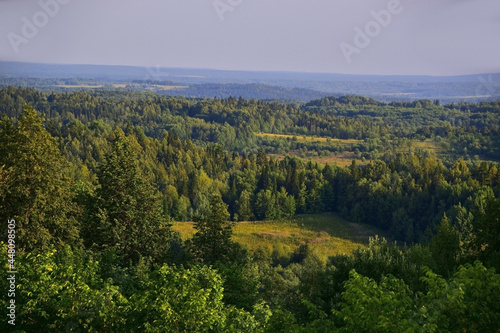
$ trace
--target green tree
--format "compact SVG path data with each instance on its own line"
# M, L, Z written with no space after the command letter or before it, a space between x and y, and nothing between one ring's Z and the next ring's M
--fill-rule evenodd
M491 199L488 203L485 210L485 213L479 216L476 221L473 222L473 226L476 236L471 244L474 251L479 254L479 258L490 265L491 265L500 271L500 199Z
M373 280L360 275L354 271L351 271L350 278L346 284L346 289L342 296L343 300L341 312L335 311L335 314L343 321L344 325L342 331L349 332L412 332L418 330L419 325L413 318L417 308L414 302L414 297L413 293L404 282L390 275L384 276L379 285Z
M236 204L237 208L237 220L242 221L249 221L255 218L254 217L254 216L251 203L251 194L248 190L244 190L241 194L239 199Z
M455 227L451 225L446 215L446 213L437 228L437 233L433 238L431 244L431 251L439 272L447 276L449 275L457 264L460 251L460 237L458 232Z
M66 172L68 165L62 156L55 141L43 126L44 117L38 115L35 109L26 105L24 113L19 119L16 127L5 115L0 123L0 217L2 225L6 224L8 219L16 219L16 242L21 250L44 249L53 244L59 247L65 244L76 245L80 243L78 224L75 217L77 211L72 204L71 184Z
M50 248L42 252L35 251L17 256L16 264L22 273L16 276L16 329L24 332L112 332L123 331L126 318L124 311L127 300L120 292L118 287L111 280L103 281L99 276L99 264L82 251L74 250L67 246L59 251ZM7 324L7 320L3 320L0 324L0 330L4 332L10 332L13 326ZM6 270L2 270L0 277L6 281ZM6 308L5 297L0 302L2 308ZM3 253L5 245L1 246Z
M289 196L285 189L286 188L281 188L280 192L278 192L276 202L278 206L279 210L279 216L282 217L290 217L294 215L296 210L295 200L293 196Z
M193 237L190 244L191 250L195 258L200 259L207 263L213 263L219 261L223 262L228 261L235 255L236 244L231 241L232 231L232 224L229 220L229 215L226 204L223 201L220 193L215 193L210 198L209 212L206 216L198 217L195 223L195 228L197 231Z
M129 328L133 331L158 332L206 332L223 331L226 326L227 316L222 300L223 296L222 280L215 271L207 267L194 267L188 270L179 269L163 266L150 277L144 290L132 295L129 309L130 315Z
M90 208L89 218L85 230L85 243L90 247L95 244L100 250L115 246L124 257L124 263L138 262L141 257L150 258L157 262L166 260L172 235L171 229L164 219L161 202L157 193L153 186L142 174L135 155L133 154L128 140L121 129L116 129L114 133L114 139L111 151L106 157L99 170L98 176L100 186L96 192L95 206Z

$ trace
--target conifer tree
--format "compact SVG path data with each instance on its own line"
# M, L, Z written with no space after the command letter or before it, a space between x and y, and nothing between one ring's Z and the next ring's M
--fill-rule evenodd
M26 105L24 113L18 120L16 126L5 115L0 124L0 219L3 226L9 219L16 219L16 243L19 249L31 250L36 249L46 249L50 244L60 247L65 244L79 245L79 232L77 223L74 217L76 212L71 201L70 181L65 175L66 162L63 158L54 139L46 130L43 124L44 117L38 115L36 110Z
M116 129L111 151L106 157L98 173L100 187L96 192L95 208L90 214L90 220L85 229L85 238L87 246L97 245L101 249L112 247L116 248L124 257L125 263L137 263L141 257L152 259L157 262L166 259L172 235L170 227L164 218L160 199L155 189L142 173L136 157L133 153L128 139L121 129Z
M215 193L210 198L210 207L207 215L197 218L195 225L197 232L193 237L191 245L193 255L198 259L202 259L206 263L222 262L230 260L231 256L235 254L234 251L237 247L231 240L232 232L232 223L228 221L230 216L227 209L227 205L223 201L220 193Z

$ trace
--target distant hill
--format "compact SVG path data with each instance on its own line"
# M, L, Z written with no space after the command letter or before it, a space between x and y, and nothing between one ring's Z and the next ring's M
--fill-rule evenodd
M97 86L110 88L112 83L119 83L121 87L127 86L131 89L142 89L155 91L163 94L196 97L217 97L240 96L247 98L293 100L306 101L326 96L357 95L372 97L384 102L397 101L411 101L421 99L438 99L445 103L466 101L471 102L500 100L500 73L457 76L402 76L356 75L320 73L231 71L207 69L88 65L74 65L44 64L0 61L0 86L13 85L32 86L42 89L60 90L64 85L52 83L54 79L65 80L71 79L86 80L87 85L79 89L91 89ZM170 89L156 89L155 85L166 82L174 88Z

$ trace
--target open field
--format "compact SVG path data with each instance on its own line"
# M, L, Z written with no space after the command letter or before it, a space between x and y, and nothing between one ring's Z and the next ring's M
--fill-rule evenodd
M234 224L233 233L233 240L249 250L254 251L260 248L271 254L276 251L292 253L302 244L308 244L310 250L314 253L326 257L342 254L350 254L355 249L368 245L369 237L377 235L384 236L380 231L371 226L349 222L333 214L325 213L326 214L300 215L285 221L239 222ZM191 238L196 231L192 222L175 222L172 228L180 233L183 240Z
M436 153L438 153L443 150L442 149L438 144L437 142L430 140L421 141L417 140L413 140L411 143L411 147L414 149L426 149L430 151L432 151Z
M292 156L296 156L301 157L306 160L310 160L316 163L325 165L327 164L332 165L336 165L342 167L348 166L352 164L352 160L356 160L358 165L364 165L368 163L358 159L356 159L353 152L345 151L336 155L333 153L327 156L322 156L312 155L308 152L305 156L301 156L299 152L292 150L287 155ZM268 155L280 160L285 158L286 155L283 154L270 154Z
M333 153L327 156L316 156L310 159L314 162L325 165L327 164L332 165L336 165L342 167L349 166L352 164L352 160L356 160L357 165L364 165L368 163L356 158L354 152L345 151L337 155L333 154Z
M364 142L363 140L349 139L341 139L320 137L299 135L291 135L267 133L255 133L256 136L269 139L280 139L295 140L298 142L317 143L326 146L336 146L340 145L344 150L343 152L336 154L332 153L326 156L319 156L312 151L301 155L298 150L292 150L287 153L287 155L300 157L307 160L311 159L314 162L321 164L325 164L341 166L341 167L351 165L353 159L355 159L359 165L366 164L360 160L355 158L354 154L351 150L353 145ZM285 155L286 154L271 154L269 155L279 159L284 159Z
M342 139L330 138L310 136L300 135L286 135L282 134L264 133L255 133L256 136L266 138L281 138L293 140L295 138L299 142L309 142L326 143L330 142L333 144L341 143L339 144L355 144L363 142L362 140L350 139Z
M189 88L188 86L184 86L168 85L154 85L153 88L155 88L159 90L166 90L181 89L185 89Z
M281 134L265 133L254 133L258 137L269 139L281 139L294 140L298 142L316 143L323 146L341 146L343 151L337 154L331 153L326 156L320 156L314 151L310 151L305 153L301 153L296 150L291 150L285 154L271 154L269 155L282 160L286 155L295 156L321 164L337 165L342 167L351 165L352 160L356 160L358 165L366 165L368 162L355 157L354 150L355 145L364 142L363 140L349 139L340 139L320 137L310 136L298 136ZM413 140L405 147L398 148L398 151L402 152L406 152L410 149L425 149L438 155L444 153L438 142L428 139L423 141L417 140Z
M56 85L56 87L71 89L89 89L102 88L103 86L102 84L98 85L78 84L80 85Z

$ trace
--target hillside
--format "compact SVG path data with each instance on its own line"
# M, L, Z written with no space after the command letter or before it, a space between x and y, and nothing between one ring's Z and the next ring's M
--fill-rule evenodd
M173 97L138 90L98 89L58 92L8 86L0 91L0 217L5 227L1 245L4 268L0 273L4 288L15 297L15 307L3 297L0 305L17 319L16 325L29 332L74 330L106 332L169 331L188 320L190 326L176 331L257 332L355 332L361 312L369 332L377 331L380 319L392 323L394 332L415 331L423 325L441 331L490 331L499 326L500 268L498 217L500 213L500 135L498 102L448 104L427 100L387 103L361 96L326 97L305 103L250 100L236 97L205 99ZM11 330L6 321L0 323L1 331Z

